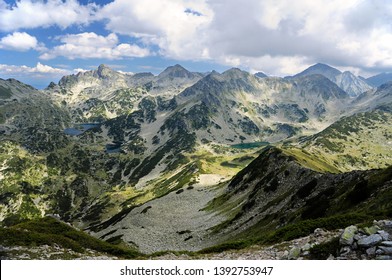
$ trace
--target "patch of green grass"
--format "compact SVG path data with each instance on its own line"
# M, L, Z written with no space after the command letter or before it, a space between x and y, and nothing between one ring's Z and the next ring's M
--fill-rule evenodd
M255 244L269 245L291 240L309 235L309 234L313 233L316 228L323 228L329 230L343 228L349 225L361 223L369 221L374 217L361 214L345 214L343 215L339 215L323 218L302 221L285 226L276 230L270 230L266 229L262 231L263 235L255 234L255 229L251 230L247 236L243 235L243 239L237 240L230 240L218 245L206 248L198 252L202 254L215 253L233 249L237 250L248 247Z
M0 99L7 99L11 97L12 95L12 91L8 88L6 88L0 85Z
M236 164L231 162L225 161L219 164L222 165L220 166L231 168L236 168L239 166Z
M1 244L7 246L28 246L51 245L58 244L60 247L72 249L73 251L82 253L87 249L91 249L103 253L114 255L123 258L129 258L131 259L141 257L142 254L134 250L121 248L101 240L95 238L87 234L50 217L44 217L46 218L37 219L26 222L7 228L0 228L0 236Z
M117 235L109 238L105 241L109 243L110 243L114 245L118 245L122 243L123 242L122 240L123 234L119 235Z
M288 225L276 230L265 236L261 237L257 239L257 243L267 244L271 244L294 239L302 237L313 233L316 228L323 228L329 230L343 228L349 225L356 224L370 220L373 218L363 214L342 214L344 215L339 215L322 218L308 220L304 220L299 222Z
M318 172L325 173L340 173L340 170L326 162L315 156L307 153L305 150L298 149L293 147L287 147L283 149L282 149L285 154L291 156L292 156L303 166Z
M316 260L325 260L331 255L335 256L336 258L339 248L339 239L340 238L336 237L331 240L321 244L315 245L314 247L310 248L309 253L310 251L309 259Z

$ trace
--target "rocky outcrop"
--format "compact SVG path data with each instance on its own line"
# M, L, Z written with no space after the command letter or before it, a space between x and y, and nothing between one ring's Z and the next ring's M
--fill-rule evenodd
M379 221L374 221L372 226L368 227L362 227L350 226L344 229L344 230L340 237L338 250L339 250L335 259L341 260L352 259L367 259L388 260L392 260L392 220L381 220Z

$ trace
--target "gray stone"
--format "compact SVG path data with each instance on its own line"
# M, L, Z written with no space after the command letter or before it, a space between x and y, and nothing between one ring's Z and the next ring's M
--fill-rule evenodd
M376 260L392 260L392 256L386 255L378 255L380 256L376 256Z
M382 255L383 254L383 250L379 249L376 250L376 255Z
M389 238L389 233L383 230L378 231L378 235L379 233L380 235L384 241L387 241Z
M392 221L390 220L384 220L383 223L386 227L391 227L392 229Z
M383 254L392 255L392 247L388 247L380 246L378 248L383 251Z
M362 235L366 235L366 231L365 233L364 229L360 228L358 230L358 234Z
M302 248L303 251L309 251L311 247L312 246L308 243L306 243Z
M356 233L358 229L356 226L349 226L344 229L344 231L340 237L340 241L339 239L340 244L345 245L351 245L354 241L354 236Z
M373 234L369 236L362 239L358 241L358 246L361 247L368 248L373 246L376 245L382 241L382 237L378 234Z
M376 255L376 247L370 247L372 248L368 248L366 251L366 253L367 255L372 257Z
M324 230L320 228L316 228L314 231L314 234L319 237L320 236L321 236L326 233L325 232Z
M335 259L333 255L331 253L327 259L328 260L334 260Z
M356 234L355 234L353 238L354 238L355 241L357 241L365 237L365 235L360 233Z
M288 257L289 260L293 260L298 258L301 252L301 249L298 247L293 247L290 251Z
M376 226L369 227L365 227L364 230L367 235L371 235L377 233L377 230L378 232L381 228L379 226L375 225Z
M309 251L303 251L301 255L303 256L307 256L311 254L310 253Z
M350 246L345 246L341 248L340 251L339 250L341 256L345 256L351 252L351 250Z
M361 256L361 260L368 260L369 258L369 256L365 254L362 254Z
M392 247L392 241L384 241L380 243L382 244L380 245L388 247Z

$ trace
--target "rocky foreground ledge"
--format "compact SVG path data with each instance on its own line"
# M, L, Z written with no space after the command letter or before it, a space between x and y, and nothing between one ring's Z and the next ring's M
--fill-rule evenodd
M369 259L388 260L392 260L392 221L388 220L382 220L380 221L374 221L372 226L368 227L364 227L350 226L345 228L339 239L340 250L336 259Z
M218 253L204 254L191 254L167 253L160 255L155 255L150 257L146 256L147 259L161 259L170 260L189 259L240 260L258 260L262 259L277 260L301 260L308 259L341 260L392 260L392 220L379 220L367 225L352 225L340 230L329 231L319 228L315 229L313 233L304 237L268 246L255 245L244 249L236 250L230 250ZM83 253L78 253L71 250L62 248L56 245L52 246L43 245L36 247L20 247L22 246L8 247L0 246L0 259L98 259L102 260L117 259L116 257L89 250Z
M233 250L212 254L193 256L189 256L184 254L178 255L172 253L163 255L153 259L206 259L233 260L237 259L242 260L256 260L260 259L283 260L325 259L332 260L392 260L392 220L381 220L379 221L374 221L372 225L364 226L358 226L352 225L340 230L328 231L317 227L314 232L308 236L270 246L253 246L249 248L238 250Z

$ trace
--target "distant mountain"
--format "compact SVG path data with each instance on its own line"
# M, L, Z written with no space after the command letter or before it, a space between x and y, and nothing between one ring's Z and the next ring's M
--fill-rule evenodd
M383 84L388 82L392 81L392 73L382 73L368 78L366 79L367 83L368 83L373 86L378 87Z
M238 139L256 140L260 137L268 141L276 141L299 134L305 130L312 130L320 126L327 126L327 122L332 122L349 101L348 95L335 84L326 78L320 75L301 77L290 80L278 78L269 78L259 79L245 71L234 68L221 74L213 73L201 79L197 83L183 91L177 98L178 103L193 102L199 105L200 99L208 114L208 123L218 124L221 129L204 135L203 138L214 141L219 134L222 141L238 141Z
M339 71L339 70L328 65L322 63L318 63L314 65L295 75L293 76L296 77L300 77L312 75L317 74L323 75L324 76L332 81L334 81L336 77L337 76L343 73Z
M340 88L347 92L351 97L355 97L366 91L370 90L372 87L367 82L360 78L354 75L348 71L342 72L326 64L318 63L306 69L300 73L295 75L294 77L300 77L317 74L323 75L333 82L337 84Z
M29 97L30 95L35 93L39 93L39 91L33 87L29 85L23 83L17 80L13 79L9 79L5 80L0 78L0 100L5 100L3 101L10 100L19 100L23 98Z
M178 64L176 64L176 65L168 67L162 72L158 75L159 80L160 79L167 78L182 78L193 79L198 76L199 78L200 76L201 75L194 73L192 73L185 69L185 68Z
M372 86L371 86L367 83L350 72L346 71L336 77L335 78L335 82L338 86L344 90L352 97L356 97L360 95L362 93L372 89Z
M258 72L254 74L256 77L262 78L269 77L267 75L262 72Z
M0 79L0 135L3 140L19 141L22 146L33 152L51 151L63 146L68 142L61 131L70 124L71 119L67 110L63 109L52 102L49 97L36 89L19 81L12 79L6 80Z
M350 115L354 113L359 112L370 111L388 104L392 103L392 82L388 82L383 84L377 88L369 91L365 92L352 101L348 107L345 115Z

